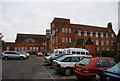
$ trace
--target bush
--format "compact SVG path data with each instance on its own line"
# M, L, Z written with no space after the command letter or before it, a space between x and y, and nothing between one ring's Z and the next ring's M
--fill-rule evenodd
M101 54L102 57L109 57L116 58L114 59L120 60L120 56L117 56L115 52L113 51L102 51Z

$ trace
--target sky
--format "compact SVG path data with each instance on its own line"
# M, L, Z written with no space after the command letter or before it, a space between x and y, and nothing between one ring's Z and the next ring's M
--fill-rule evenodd
M119 15L118 14L118 1L120 0L84 0L84 2L81 0L59 0L60 1L54 0L43 0L45 1L39 0L1 0L0 5L0 32L2 32L4 37L2 39L8 42L14 42L16 38L17 33L30 34L45 34L46 29L50 29L50 24L53 20L55 17L60 18L66 18L70 19L70 23L77 24L91 25L101 27L107 27L107 23L112 22L114 32L117 34L118 32L119 27L118 24L119 21L118 20Z

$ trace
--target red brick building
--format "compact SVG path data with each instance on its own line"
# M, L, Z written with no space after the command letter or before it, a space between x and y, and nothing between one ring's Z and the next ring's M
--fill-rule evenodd
M18 32L16 39L14 43L10 42L6 42L5 47L7 47L3 49L5 50L16 51L42 51L40 52L44 51L47 51L47 49L49 45L46 44L48 44L47 41L46 35L42 35L30 34L19 34Z
M51 24L51 37L50 42L51 40L51 46L50 44L51 49L60 48L66 48L71 47L70 44L75 42L76 41L81 39L82 38L90 38L91 41L92 39L93 44L88 44L84 43L83 47L82 45L76 46L79 47L89 49L90 53L92 53L94 56L96 53L97 52L101 52L103 50L113 50L113 44L115 39L114 37L116 36L112 28L112 24L110 23L109 22L107 27L101 27L86 25L76 24L72 24L70 23L70 19L58 18L54 18L54 19Z

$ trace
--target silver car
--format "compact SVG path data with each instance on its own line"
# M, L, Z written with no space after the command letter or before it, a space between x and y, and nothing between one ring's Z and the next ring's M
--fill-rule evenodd
M22 60L26 58L27 58L27 56L23 54L19 53L21 52L11 51L5 51L2 53L2 57L4 60L13 59L18 59Z

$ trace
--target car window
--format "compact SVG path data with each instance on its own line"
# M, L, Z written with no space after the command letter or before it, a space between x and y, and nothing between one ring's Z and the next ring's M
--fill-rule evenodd
M108 60L110 64L110 65L114 66L116 64L118 64L116 63L118 62L113 59L108 59Z
M77 57L71 57L71 62L78 62L79 60L79 58Z
M68 58L66 58L61 62L70 62L70 57L66 57Z
M80 52L77 52L77 54L80 54Z
M85 52L81 52L81 55L85 55Z
M79 60L81 60L85 57L79 57L78 56Z
M15 54L20 55L20 54L16 52Z
M75 51L72 51L72 54L75 54Z
M79 65L86 66L90 63L91 59L84 59L80 61L77 63Z
M12 54L10 52L6 52L3 54Z
M108 67L109 66L107 60L105 59L98 59L96 66L97 67Z
M61 61L65 59L67 57L65 56L61 56L63 57L59 57L57 60L57 61Z

